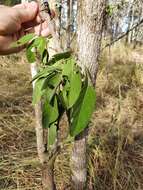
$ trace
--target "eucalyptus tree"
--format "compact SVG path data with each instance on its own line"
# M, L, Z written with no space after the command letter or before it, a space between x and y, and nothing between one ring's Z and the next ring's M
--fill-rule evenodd
M33 102L35 110L35 118L36 122L35 125L37 144L37 150L41 166L42 176L42 182L44 190L55 190L56 188L54 181L54 169L53 171L55 156L49 154L47 155L49 143L48 133L49 133L48 129L44 129L43 126L43 119L42 102L37 100L39 84L35 83L37 82L35 81L32 82L33 86L33 90L35 94L33 98ZM32 78L36 76L38 74L39 66L41 62L41 60L36 58L37 57L36 52L40 51L39 52L40 56L44 56L45 60L47 60L49 55L46 48L47 44L46 37L45 39L41 37L41 31L42 23L39 25L41 25L39 29L39 36L37 36L37 37L32 34L25 36L21 39L19 41L21 46L21 43L25 43L25 44L29 42L29 45L27 45L26 52L27 58L31 65L31 72ZM41 19L47 19L47 23L48 21L49 23L49 27L54 37L55 41L57 41L57 37L55 37L55 27L54 23L50 22L51 19L49 14L51 14L49 7L49 4L46 4L46 1L40 0L39 0L40 14ZM22 0L21 3L30 2L27 0ZM55 149L57 148L56 146Z
M70 48L71 34L71 27L72 15L73 1L72 0L68 0L67 3L67 27L66 32L67 34L66 47L68 50Z
M113 0L109 0L108 3L107 9L106 10L108 17L106 27L107 35L108 37L111 36L111 40L115 42L117 38L121 39L120 36L126 37L126 41L130 43L131 42L134 40L136 41L136 39L141 39L142 34L141 30L142 26L142 13L143 11L142 0L119 0L117 1Z
M78 29L77 27L78 35L78 55L79 65L82 67L83 71L86 67L89 70L93 86L95 86L99 63L99 59L101 47L101 42L104 22L104 18L106 9L106 1L104 0L96 0L98 1L90 0L81 0L79 1L78 2L78 14L77 23ZM72 156L71 159L71 165L72 175L73 189L80 190L88 188L87 186L86 188L87 174L87 161L86 159L88 154L87 153L86 147L88 131L87 129L83 131L78 135L75 138L75 139Z
M143 31L142 33L143 27L142 21L143 19L143 1L141 0L136 0L133 7L132 19L132 23L131 24L133 25L138 22L138 23L141 22L141 24L133 30L131 37L131 40L136 44L138 41L141 45L143 42Z

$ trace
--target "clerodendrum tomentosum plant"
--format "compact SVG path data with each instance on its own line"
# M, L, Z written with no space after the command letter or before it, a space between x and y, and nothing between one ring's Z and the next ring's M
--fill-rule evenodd
M89 79L88 72L82 73L80 68L77 64L75 60L70 52L55 54L49 61L49 55L47 50L48 42L47 38L40 37L33 34L28 34L12 45L17 46L22 45L28 43L26 50L27 58L30 63L36 62L36 56L40 57L40 62L39 70L36 76L31 81L35 81L35 85L33 93L33 104L37 104L41 99L42 105L42 112L43 128L48 128L49 140L48 144L51 145L53 144L56 138L57 128L62 114L66 112L68 118L70 130L70 136L74 137L84 130L87 127L95 107L95 102L96 98L95 91Z

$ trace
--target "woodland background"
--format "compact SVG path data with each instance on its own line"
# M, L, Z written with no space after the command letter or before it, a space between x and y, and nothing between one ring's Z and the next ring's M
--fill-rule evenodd
M96 84L97 101L96 110L92 118L92 126L88 140L87 150L88 152L88 190L143 190L143 48L142 44L143 40L143 27L142 23L143 15L143 2L140 0L108 0L106 7L106 12L104 22L103 34L99 69ZM29 82L31 79L29 65L26 60L24 52L18 55L0 56L0 190L16 189L23 190L37 190L41 189L41 176L37 158L35 130L34 129L34 112L31 102L32 92L32 88ZM69 10L69 1L63 0L61 4L59 0L56 5L56 9L60 16L60 29L61 43L64 49L69 46L76 51L76 45L77 27L76 22L77 6L77 1L72 1L72 15ZM59 190L66 190L70 189L70 182L69 157L72 147L68 142L56 160L55 167L55 176L57 185ZM14 5L20 1L6 0L0 3L8 5ZM70 20L70 28L69 25L69 18Z

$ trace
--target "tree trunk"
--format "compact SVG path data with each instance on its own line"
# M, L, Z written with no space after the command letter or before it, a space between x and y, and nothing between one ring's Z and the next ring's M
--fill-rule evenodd
M127 14L129 21L128 25L128 29L129 31L132 27L134 23L134 14L133 1L135 0L132 0L130 3L130 7L129 5L127 13L128 15ZM131 40L132 36L132 32L129 32L129 35L128 33L126 41L129 45L131 43L132 39Z
M67 35L66 44L66 49L70 49L71 45L71 31L72 17L73 2L72 0L67 0L67 26L66 31Z
M62 26L61 28L62 24L62 0L59 0L57 4L56 13L57 11L57 30L60 42L60 46L62 46L61 41L62 43L61 38L61 34Z
M44 190L56 190L56 186L54 182L54 166L55 160L50 161L52 162L44 163L42 166L42 182Z
M88 68L91 74L92 80L93 85L95 86L96 82L96 78L98 69L99 62L99 58L101 46L102 33L103 29L103 23L105 12L105 10L106 0L80 0L78 3L78 24L77 22L78 28L78 45L79 49L78 54L78 58L80 66L84 69L84 65ZM72 181L72 189L79 190L88 189L88 186L86 189L87 172L87 168L86 163L87 165L86 154L86 148L87 128L86 130L76 137L75 140L71 159Z
M75 138L72 154L71 158L71 162L72 180L72 189L75 190L82 190L86 189L87 171L87 167L86 152L87 132L85 131L84 130L81 134L76 137Z
M55 160L53 159L52 161L52 158L48 164L47 161L47 146L46 148L48 137L47 138L47 133L46 129L44 132L42 125L42 115L41 102L39 102L39 103L35 105L35 116L36 122L35 129L36 131L37 147L38 156L41 164L42 174L42 179L43 189L46 190L56 190L56 187L54 182L54 178L53 169ZM32 79L37 73L37 63L35 62L31 64L31 71ZM20 2L24 3L29 1L28 0L23 0ZM41 5L42 4L42 0L40 0L37 2ZM35 86L35 82L33 82L33 89Z
M78 8L78 44L79 48L78 57L81 65L85 65L89 70L91 74L92 78L92 82L94 86L96 82L96 75L97 75L100 51L102 34L104 21L105 10L106 0L99 0L93 1L95 0L81 0L83 1L79 1Z

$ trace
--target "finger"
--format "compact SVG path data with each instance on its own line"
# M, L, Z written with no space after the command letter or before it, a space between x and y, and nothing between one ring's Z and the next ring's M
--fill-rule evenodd
M43 21L41 19L38 15L34 20L27 22L23 23L22 26L22 27L26 29L37 26L38 25Z
M14 35L0 36L0 42L1 40L0 49L0 55L7 55L12 53L16 53L20 51L25 48L25 45L20 46L15 48L13 48L11 44L18 39L19 34L15 33Z
M17 9L18 16L20 20L21 24L22 23L34 20L36 17L38 13L39 7L38 9L38 4L36 2L32 1L31 3L26 3L19 5L18 5L13 8Z
M15 48L10 48L5 50L1 50L0 53L0 55L9 55L14 53L18 53L27 47L24 45L23 45Z
M42 35L45 37L47 37L50 33L50 31L48 27L46 22L43 23L34 27L32 27L26 30L28 33L35 33L37 35ZM44 31L44 35L43 35L43 31Z
M41 31L41 35L44 37L47 37L51 34L49 28L47 28Z
M38 14L34 20L24 23L22 25L25 29L36 26L41 23L45 21L43 18L42 19L39 12ZM54 18L55 17L55 13L52 9L51 11L51 17Z

